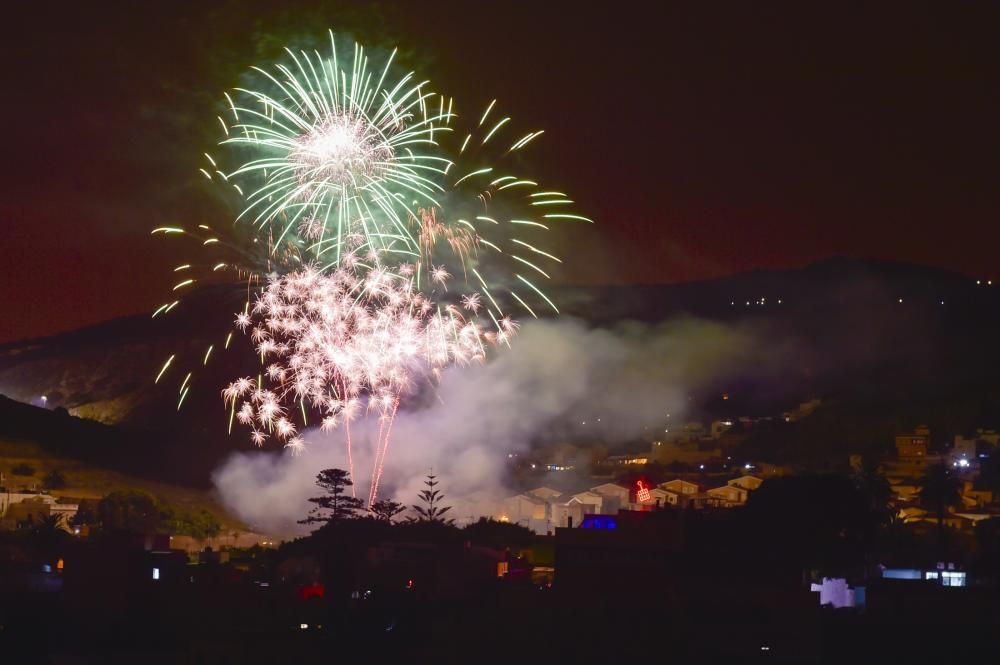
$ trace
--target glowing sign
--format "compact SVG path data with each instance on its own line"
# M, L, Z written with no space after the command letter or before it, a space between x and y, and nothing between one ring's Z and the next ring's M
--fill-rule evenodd
M636 482L638 487L636 497L639 502L647 502L651 500L651 496L649 488L647 488L641 480Z

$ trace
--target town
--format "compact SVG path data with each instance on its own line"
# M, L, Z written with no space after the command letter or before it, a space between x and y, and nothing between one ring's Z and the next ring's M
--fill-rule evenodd
M234 617L250 611L259 629L251 648L276 653L309 653L318 641L385 632L385 649L440 648L432 639L420 636L428 612L448 611L455 622L463 608L487 602L490 606L459 641L470 640L525 602L552 617L552 630L564 625L558 615L572 605L576 618L612 626L649 625L658 607L682 605L690 623L672 637L680 652L779 659L810 652L816 633L844 625L839 654L870 647L906 653L908 648L887 636L907 620L954 626L996 615L1000 569L1000 506L996 500L999 434L985 428L942 441L923 425L896 436L877 460L851 454L838 469L809 470L731 456L732 430L755 426L750 418L682 425L674 434L651 442L647 453L590 456L592 486L566 489L580 478L581 450L559 446L538 451L529 462L511 454L509 463L544 483L498 501L495 514L463 519L450 511L446 489L432 475L412 508L389 501L368 512L337 508L349 483L336 484L320 505L334 510L313 521L322 525L309 537L283 541L244 531L225 532L210 515L183 514L140 492L115 492L100 499L75 500L58 488L65 480L56 471L34 482L23 467L4 470L0 557L5 604L1 620L6 635L23 630L31 609L51 618L53 627L80 603L93 607L98 596L101 620L155 640L149 621L165 612L191 613L182 625L198 637L186 642L185 658L212 653L212 638L240 629ZM710 638L709 625L741 636L706 650L697 641ZM525 624L510 636L509 648L542 638ZM821 404L813 399L777 420L808 418ZM73 640L93 639L94 626L76 617ZM610 609L620 602L629 604L625 619Z

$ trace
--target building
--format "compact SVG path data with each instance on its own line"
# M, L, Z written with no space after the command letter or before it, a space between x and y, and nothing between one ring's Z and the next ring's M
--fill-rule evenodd
M703 448L695 441L654 441L651 446L650 457L652 461L661 464L679 463L688 464L699 464L722 458L722 450L718 448Z
M535 489L529 490L528 494L532 495L545 501L548 501L556 497L560 496L562 492L545 486Z
M630 490L629 489L613 483L605 483L594 487L590 488L590 492L598 495L602 497L602 506L600 512L605 513L615 513L620 509L629 507Z
M5 521L15 524L29 520L34 521L53 515L62 515L64 519L61 524L64 529L69 530L69 523L76 514L79 507L77 503L61 499L41 492L13 492L2 490L0 494L0 515Z
M616 465L643 465L648 464L650 460L648 455L640 454L635 455L613 455L605 458L605 463Z
M648 501L644 502L636 502L637 509L641 510L645 510L669 506L678 506L681 497L678 493L659 488L654 488L649 490L650 497Z
M503 500L501 507L502 514L499 519L519 524L537 531L543 531L547 530L549 515L549 504L544 500L529 493L516 495Z
M572 528L581 524L585 515L592 512L591 507L572 498L564 502L553 502L550 508L551 514L550 521L553 526L561 528Z
M725 485L725 486L709 489L706 493L706 504L721 507L730 507L741 506L745 504L749 494L748 490L737 485Z
M974 483L970 481L963 482L962 498L963 504L969 508L980 508L992 505L994 501L994 495L991 489L976 489Z
M745 475L728 481L728 485L742 488L749 491L753 491L759 488L764 481L762 479L752 475Z
M699 487L697 484L687 481L679 479L675 479L658 485L659 488L673 492L686 499L691 499L699 493Z
M930 430L923 425L916 428L913 433L895 436L896 459L886 460L884 465L887 477L892 478L918 478L923 475L928 466L941 461L939 457L929 453L930 441Z
M895 445L898 458L903 459L926 458L930 445L930 432L927 426L922 425L917 427L912 434L897 435L895 438Z

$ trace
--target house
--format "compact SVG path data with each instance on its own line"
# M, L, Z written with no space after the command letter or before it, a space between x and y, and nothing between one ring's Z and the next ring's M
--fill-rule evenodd
M930 442L930 435L929 428L923 425L916 428L913 434L896 435L895 440L895 445L897 452L897 456L901 459L926 458Z
M528 494L532 495L545 501L548 501L562 494L560 491L544 486L536 489L529 490Z
M628 506L630 493L629 489L613 483L606 483L590 488L590 492L601 496L603 500L601 512L609 514L616 513L620 508L624 508Z
M572 528L581 524L585 515L591 513L590 506L571 500L564 502L559 502L551 504L551 524L557 527L565 527Z
M692 498L699 492L699 485L680 479L675 479L658 485L659 488L673 492L687 498Z
M548 503L544 500L531 494L520 494L505 499L502 503L502 517L513 523L529 524L533 521L546 521L548 517Z
M992 490L984 489L976 489L971 481L965 481L963 486L962 497L963 504L967 507L974 508L987 506L992 504L994 500L994 495Z
M706 493L706 497L708 505L714 505L722 507L727 507L740 506L746 503L749 492L747 489L736 485L725 485L725 486L709 489Z
M750 475L742 475L744 476L730 480L727 484L731 486L739 487L746 490L751 491L758 489L764 481L760 478Z
M605 458L605 463L619 465L645 465L649 463L649 457L646 455L638 454L636 455L612 455Z
M579 526L585 514L602 514L605 504L605 496L591 491L564 494L550 501L550 521L553 526L560 527L568 527Z
M652 508L656 508L670 506L677 506L680 500L680 494L659 488L654 488L649 490L650 497L649 501L637 503L638 509L642 510Z

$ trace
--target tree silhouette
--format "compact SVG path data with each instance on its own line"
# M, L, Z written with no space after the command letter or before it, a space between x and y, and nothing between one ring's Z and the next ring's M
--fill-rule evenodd
M933 512L937 518L940 555L944 557L947 544L944 526L944 521L948 508L961 505L961 482L951 474L947 466L943 462L929 466L926 470L920 482L921 486L919 497L921 505L928 510Z
M961 482L951 474L948 468L942 463L929 466L926 470L920 482L921 488L919 495L921 505L925 508L934 512L940 524L942 523L947 509L961 504Z
M59 469L53 469L43 478L43 486L49 489L60 489L65 488L68 484L67 478L65 476Z
M419 493L418 496L424 505L413 505L412 507L418 516L416 521L443 523L452 524L454 520L445 520L443 516L447 512L452 508L449 506L440 506L440 502L444 499L444 495L435 487L439 484L434 474L428 474L427 479L424 484L427 488Z
M324 525L333 525L346 520L355 518L358 511L362 509L363 503L361 499L349 496L345 493L347 488L353 485L346 470L333 468L323 470L317 475L316 484L327 493L322 496L309 498L308 501L317 505L310 512L309 516L298 522L304 524L320 523Z
M373 503L369 510L373 513L377 520L384 522L392 523L393 518L405 509L405 505L389 500L381 500Z
M148 534L160 532L164 517L155 497L149 493L137 490L116 490L103 497L98 504L97 511L98 520L102 529L109 531L118 530L125 530L135 533Z

